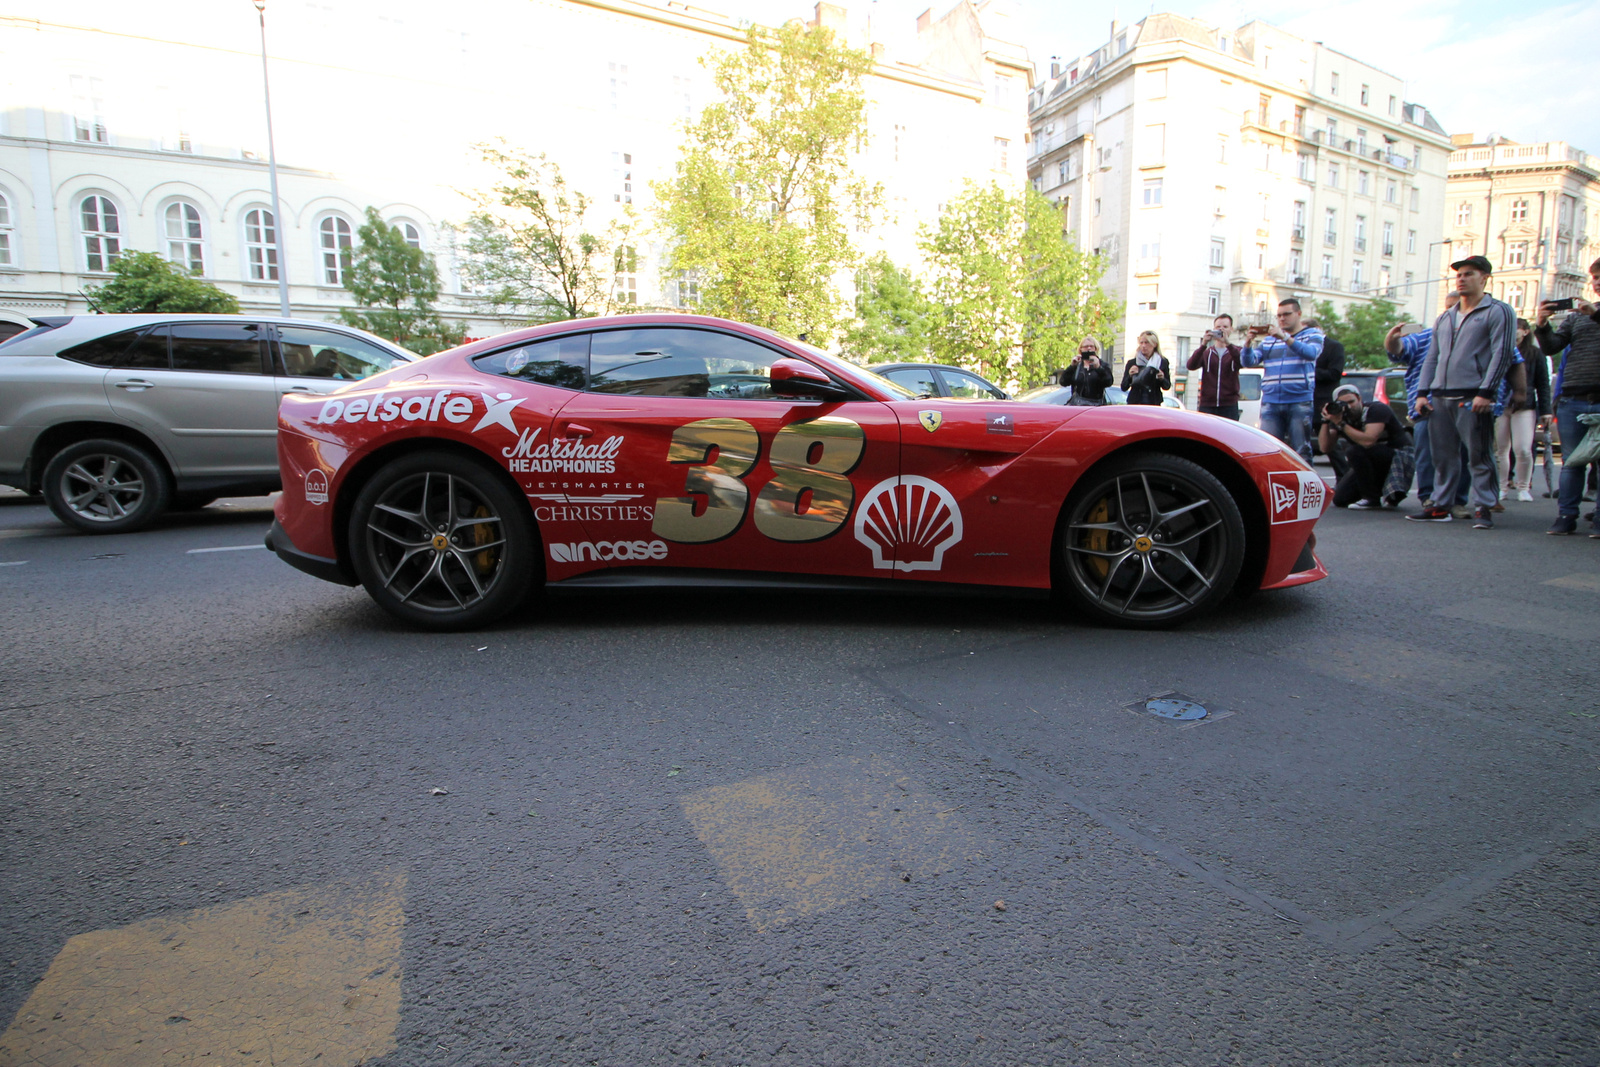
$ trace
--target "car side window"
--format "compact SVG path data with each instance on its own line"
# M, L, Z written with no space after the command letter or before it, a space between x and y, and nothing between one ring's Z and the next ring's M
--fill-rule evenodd
M61 351L57 354L62 358L81 363L104 367L123 365L122 358L139 337L139 330L125 331L94 339ZM165 342L163 334L163 367L165 364Z
M939 396L940 392L930 368L900 368L882 372L882 376L910 391L918 396Z
M585 333L541 340L475 357L474 363L481 371L571 390L582 390L586 384L589 365L590 335Z
M350 381L360 380L390 369L401 361L396 355L361 338L333 331L297 326L281 325L277 327L279 349L284 371L288 376Z
M172 369L233 374L262 374L264 333L261 323L185 323L170 326Z
M781 354L750 341L717 331L674 328L654 328L597 332L591 337L589 390L614 394L742 399L773 399L770 377L771 365Z
M973 375L955 371L945 370L940 372L952 397L982 399L1003 399L998 391Z
M1239 378L1240 392L1240 399L1244 401L1260 401L1261 387L1262 376L1255 374L1241 374Z

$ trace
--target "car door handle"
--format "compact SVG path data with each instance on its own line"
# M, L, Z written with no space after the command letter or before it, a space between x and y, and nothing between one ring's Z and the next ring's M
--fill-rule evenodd
M139 379L130 379L114 383L118 388L129 389L140 389L153 388L155 383L147 380Z
M296 385L283 390L283 395L287 395L291 393L306 394L313 394L317 392L308 386Z
M571 437L582 437L591 436L593 433L592 429L581 424L568 422L564 424L560 432L560 436Z

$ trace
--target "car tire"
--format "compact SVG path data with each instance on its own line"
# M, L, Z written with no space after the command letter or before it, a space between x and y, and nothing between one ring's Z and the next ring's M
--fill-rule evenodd
M1069 494L1056 551L1061 590L1076 610L1096 621L1124 627L1150 629L1170 627L1210 611L1228 596L1239 574L1245 554L1246 533L1238 505L1222 482L1198 464L1166 453L1140 452L1118 457L1095 469Z
M62 521L82 531L92 533L120 533L141 529L166 511L171 497L171 480L164 465L143 448L123 441L108 439L93 439L73 443L55 454L45 466L41 488L49 509Z
M458 630L488 624L510 612L526 599L540 568L539 546L528 508L496 472L465 456L431 451L400 458L380 469L360 490L350 515L347 544L355 572L371 597L387 612L414 626L435 630Z

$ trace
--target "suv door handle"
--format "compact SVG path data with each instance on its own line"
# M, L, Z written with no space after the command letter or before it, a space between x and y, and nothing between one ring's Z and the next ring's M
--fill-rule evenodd
M560 436L571 437L582 437L591 436L594 432L588 427L574 422L570 422L563 425L560 432Z
M130 379L114 383L118 388L129 389L140 389L153 388L155 383L147 380L139 379Z
M283 390L283 395L287 395L291 393L306 394L312 394L317 392L308 386L296 385Z

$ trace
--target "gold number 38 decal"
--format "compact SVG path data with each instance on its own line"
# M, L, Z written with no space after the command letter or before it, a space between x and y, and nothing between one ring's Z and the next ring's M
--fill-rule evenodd
M848 519L855 493L847 475L860 461L865 449L865 434L859 423L840 417L828 416L782 427L774 437L770 455L773 476L758 494L755 507L755 525L764 535L777 541L804 542L819 540L837 531ZM698 420L675 429L669 447L668 462L692 464L685 478L687 496L658 499L652 529L656 535L678 543L708 543L728 537L743 524L750 492L743 480L759 459L760 437L747 421L729 418ZM704 509L696 514L697 499L704 498Z

